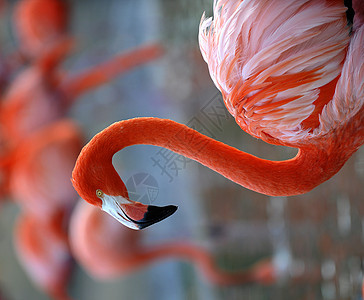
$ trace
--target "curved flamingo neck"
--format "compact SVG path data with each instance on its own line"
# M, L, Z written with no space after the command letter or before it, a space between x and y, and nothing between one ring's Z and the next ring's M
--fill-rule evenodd
M124 148L136 144L146 144L160 146L192 159L219 173L229 179L249 189L265 194L274 196L299 194L307 192L332 176L341 168L347 158L341 162L333 161L335 157L330 149L313 145L306 146L300 149L296 157L285 161L271 161L259 158L222 143L206 136L186 126L167 119L151 118L136 118L115 123L96 135L86 148L93 148L98 151L92 151L93 163L100 164L110 161L114 154Z

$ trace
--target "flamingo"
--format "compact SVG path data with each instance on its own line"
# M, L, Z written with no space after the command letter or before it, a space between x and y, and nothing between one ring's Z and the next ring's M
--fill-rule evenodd
M81 198L109 213L120 222L131 228L142 229L171 215L177 210L176 206L154 207L129 200L125 185L112 165L112 158L115 153L126 147L136 144L148 144L166 148L199 162L242 186L260 193L275 196L289 196L308 192L337 173L347 160L364 143L364 121L363 117L364 87L364 25L359 21L362 10L356 10L353 32L350 37L345 14L346 8L341 1L318 0L310 1L267 1L249 0L239 1L222 0L214 2L214 18L201 18L199 40L201 52L208 65L212 79L221 92L228 109L243 130L269 143L297 148L298 152L294 158L283 161L270 161L251 155L208 137L186 126L167 119L149 118L137 118L116 122L94 136L82 150L76 162L72 175L72 182ZM359 0L354 8L362 7Z
M77 199L76 194L69 180L73 165L81 148L82 135L73 121L69 120L61 120L37 131L31 135L20 144L13 155L11 175L9 179L10 193L22 209L15 231L15 245L19 259L30 277L40 289L45 291L55 299L69 299L66 290L66 286L72 267L72 256L69 249L67 229L70 213Z
M54 85L57 81L57 77L54 69L70 50L71 45L71 41L67 39L61 41L34 62L31 66L26 68L16 77L8 88L3 96L0 109L0 119L4 134L6 135L6 140L11 144L16 144L23 139L43 126L60 117L63 109L58 94L54 89Z
M38 218L26 213L21 213L15 226L14 239L15 248L21 264L35 285L52 297L52 299L61 300L67 300L71 299L68 295L66 287L73 266L72 258L69 251L66 232L62 225L63 219L63 215L59 213L52 223L46 222L39 222ZM58 231L62 231L63 237L60 236Z
M74 164L82 145L82 135L73 121L61 119L67 107L71 106L73 98L93 87L105 83L111 78L136 66L158 57L162 54L162 46L155 44L144 46L119 55L95 68L90 69L78 75L55 74L55 68L70 48L70 39L59 40L50 51L39 58L34 66L29 67L20 75L9 90L1 108L1 123L4 134L4 147L2 155L1 166L5 172L5 182L3 187L21 207L22 211L16 233L16 246L20 260L31 278L38 286L56 299L69 299L64 289L69 274L71 254L68 247L68 237L64 227L69 222L69 215L77 198L69 178ZM57 86L60 81L58 91L53 85Z
M264 259L260 261L247 270L239 272L229 273L220 269L214 262L211 254L201 247L195 245L184 241L168 242L151 246L142 245L141 240L141 233L121 226L120 227L118 222L95 207L83 201L79 201L75 209L72 213L69 230L71 251L77 261L95 278L99 280L105 280L114 278L118 276L124 276L153 262L164 259L173 258L190 261L199 269L201 274L213 284L226 285L237 285L255 282L265 284L269 284L275 281L275 275L273 263L268 259Z
M125 53L120 54L109 60L101 64L88 69L79 74L63 74L55 69L69 51L72 44L71 39L63 39L57 43L37 60L34 64L27 68L17 76L5 94L0 109L0 118L7 140L11 141L15 144L29 134L57 119L61 118L70 106L74 103L78 96L90 89L106 83L117 76L139 65L143 64L160 57L163 52L162 47L158 44L145 45ZM32 95L31 99L28 95Z

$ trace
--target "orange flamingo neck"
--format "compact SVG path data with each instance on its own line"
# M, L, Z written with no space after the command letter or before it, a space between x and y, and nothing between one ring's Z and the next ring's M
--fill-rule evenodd
M136 118L128 120L116 122L95 136L83 150L81 154L83 163L90 163L87 168L93 167L97 168L109 162L106 167L110 169L112 156L117 152L126 147L137 144L148 144L166 148L196 161L219 173L229 179L249 189L265 194L274 196L299 194L307 192L331 177L339 170L350 155L336 162L335 149L314 144L308 145L300 149L296 157L285 161L271 161L259 158L241 151L237 149L203 135L196 131L186 126L167 119L151 118ZM106 178L111 175L107 173L102 177ZM75 169L79 169L77 163Z

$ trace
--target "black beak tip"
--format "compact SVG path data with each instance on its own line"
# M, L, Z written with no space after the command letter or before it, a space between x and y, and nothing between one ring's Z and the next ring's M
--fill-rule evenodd
M176 211L178 207L173 205L170 205L162 207L150 205L149 204L147 212L144 215L143 219L137 221L136 224L137 224L139 229L143 229L168 217L172 215Z

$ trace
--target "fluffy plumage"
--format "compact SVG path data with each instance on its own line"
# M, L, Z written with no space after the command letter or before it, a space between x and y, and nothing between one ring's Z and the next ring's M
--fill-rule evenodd
M355 104L357 112L363 104L351 100L351 104L339 100L340 104L329 105L322 114L322 109L340 95L334 95L335 86L342 69L348 46L350 29L346 24L345 8L342 1L303 0L295 1L257 1L253 0L235 1L222 0L214 2L214 18L201 17L199 37L201 53L208 64L211 77L224 96L225 104L242 129L255 136L270 142L296 146L304 139L312 138L322 133L321 129L327 129L344 120L343 114ZM339 87L346 92L349 79L341 78ZM351 49L352 55L351 60L357 60L359 54ZM335 107L341 106L341 113L332 113ZM352 67L347 61L345 77ZM352 75L359 81L361 77L357 72ZM360 44L359 38L354 38L353 43ZM359 83L355 88L361 88Z

